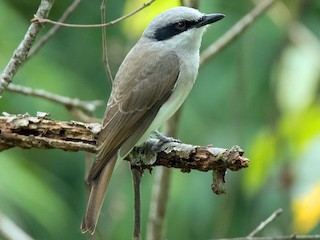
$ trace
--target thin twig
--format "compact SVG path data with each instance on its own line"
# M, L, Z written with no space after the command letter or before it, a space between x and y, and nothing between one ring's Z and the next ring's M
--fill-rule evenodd
M85 111L90 112L94 112L98 106L104 105L104 101L100 100L87 101L83 101L76 98L71 98L59 95L54 94L50 92L40 89L34 89L19 85L11 84L7 87L9 91L26 95L31 96L39 97L56 103L61 104L67 107L79 108Z
M136 240L140 240L141 238L141 190L140 188L141 184L141 180L143 172L144 171L138 168L132 167L131 168L132 175L134 190L134 226L133 239Z
M28 59L40 50L53 35L58 31L61 26L59 25L54 25L45 35L41 37L37 44L33 47L31 49L28 55L27 59ZM70 5L59 19L58 21L60 22L64 22L75 9L79 4L82 1L80 0L74 0L71 5Z
M262 222L248 235L247 234L247 238L251 238L255 236L256 234L262 230L270 223L278 217L283 211L282 209L278 209L272 213L267 219Z
M0 77L0 97L3 92L12 81L14 76L20 67L25 61L28 55L30 49L43 26L40 22L32 22L23 39L20 43L18 47L17 47L7 65L3 71ZM41 0L39 7L35 15L39 18L45 18L47 17L52 6L53 6L54 0Z
M151 4L156 0L151 0L148 2L143 4L142 6L135 10L130 13L123 16L107 23L103 24L71 24L59 22L44 18L40 18L39 16L33 16L35 17L31 20L34 22L45 23L49 23L58 25L66 27L79 27L84 28L103 27L113 25L135 14Z
M103 59L104 67L107 74L109 78L110 85L112 85L113 81L112 73L110 68L108 56L107 40L106 35L106 26L104 27L102 27L102 43ZM105 24L106 14L105 15L106 4L106 0L102 0L101 7L100 6L101 14L101 23L104 24Z
M254 237L250 238L246 237L232 238L226 238L212 239L215 240L297 240L318 240L320 239L320 235L299 235L293 234L291 235L285 236L267 237Z
M200 65L204 64L206 62L211 58L213 57L233 41L247 29L252 23L274 3L278 0L263 0L251 11L247 14L240 20L227 32L214 43L201 53L200 61Z

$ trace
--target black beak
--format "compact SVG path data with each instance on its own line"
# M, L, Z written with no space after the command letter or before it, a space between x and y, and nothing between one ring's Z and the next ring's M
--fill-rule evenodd
M209 24L211 24L220 20L224 18L226 16L223 14L205 14L199 21L195 26L197 28L199 28Z

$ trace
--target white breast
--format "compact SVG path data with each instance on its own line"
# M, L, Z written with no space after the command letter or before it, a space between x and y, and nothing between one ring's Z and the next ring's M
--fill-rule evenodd
M137 145L142 144L149 136L151 132L157 129L170 118L171 118L174 113L178 110L189 94L191 90L197 76L199 64L199 52L197 51L192 53L193 54L188 53L183 56L179 56L181 59L181 63L179 76L174 89L171 95L167 101L163 105L159 110L159 111L155 118L143 136L139 141Z

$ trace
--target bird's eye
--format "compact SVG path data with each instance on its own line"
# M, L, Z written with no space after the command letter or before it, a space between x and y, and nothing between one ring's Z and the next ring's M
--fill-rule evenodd
M185 21L182 21L175 23L174 28L179 31L185 31L187 27L187 25Z

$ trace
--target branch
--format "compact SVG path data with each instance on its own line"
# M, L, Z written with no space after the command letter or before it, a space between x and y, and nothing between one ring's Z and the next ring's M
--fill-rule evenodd
M18 70L20 66L24 63L27 58L30 49L43 26L42 23L32 22L23 39L17 48L14 52L9 62L3 71L0 77L0 97L6 87L11 83L14 76ZM52 6L55 0L41 0L39 7L35 15L39 18L45 18L47 17Z
M205 172L212 170L217 171L229 169L235 171L248 167L249 160L243 156L244 152L240 147L234 145L231 149L227 149L209 146L198 146L172 141L174 142L167 142L163 143L158 140L150 140L146 142L152 147L162 146L156 151L156 156L154 160L145 162L143 158L146 154L144 149L149 146L136 147L129 155L129 158L137 159L138 154L134 151L140 152L142 156L142 160L135 162L135 165L145 168L149 168L149 166L164 166L170 168L178 168L187 173L193 170Z
M294 234L286 236L266 237L248 237L230 238L224 238L214 239L217 240L318 240L320 239L320 235L299 235Z
M137 168L131 168L132 176L133 180L134 196L134 224L133 239L136 240L140 240L141 238L141 180L143 173L144 172Z
M101 125L97 123L91 123L87 124L73 121L69 122L61 121L55 121L48 119L48 115L40 112L37 116L4 114L6 116L0 116L0 151L13 147L28 148L50 149L54 148L66 151L84 151L94 153L96 149L96 141ZM208 171L212 170L217 173L227 169L235 171L248 167L249 160L243 156L243 151L238 147L234 147L230 149L216 148L208 146L205 147L175 142L163 142L153 139L141 147L136 147L129 157L136 160L135 165L140 168L149 170L155 166L163 166L181 169L182 172L190 172L192 169L200 171ZM144 159L148 149L151 149L150 153L153 157L148 162ZM224 181L223 177L220 181Z
M36 15L34 17L32 20L32 22L44 23L49 23L66 27L76 27L85 28L100 27L104 27L113 25L127 18L128 18L137 13L146 7L152 4L155 0L151 0L148 2L143 4L142 6L135 10L123 16L111 21L107 23L97 24L71 24L55 21L49 19L43 18L45 17L40 17Z
M266 237L252 237L255 235L263 229L270 223L278 217L283 211L282 209L277 209L279 210L274 211L268 218L259 224L259 226L246 237L228 238L224 238L214 239L217 240L296 240L294 239L303 240L318 240L320 239L320 235L298 235L294 234L286 236Z
M61 26L57 25L54 25L39 41L30 51L27 58L30 59L31 56L35 54L38 50L42 48L49 39L58 31ZM64 22L75 9L78 6L81 1L82 0L74 0L72 4L70 5L59 19L58 21L60 22Z
M78 108L85 111L89 112L93 112L97 109L95 108L104 104L104 101L100 100L88 101L83 101L76 98L71 98L55 94L52 93L41 89L33 89L29 87L22 86L20 85L11 84L8 86L8 90L12 92L23 94L29 96L33 96L42 98L65 106L68 108Z
M5 114L5 116L0 116L0 151L13 147L27 148L50 149L54 148L61 149L65 151L84 151L93 153L96 151L95 147L97 135L100 130L100 124L93 123L85 124L80 122L70 121L72 122L58 121L54 121L47 118L47 114L40 113L35 117L29 116L28 114L20 115L15 115Z
M254 236L259 232L264 229L267 225L277 218L283 211L282 209L278 209L272 213L267 219L262 222L246 237L251 238Z
M109 82L112 87L113 79L112 72L111 72L108 55L107 38L106 27L102 27L102 42L103 60L105 71L109 78ZM104 24L105 24L106 19L106 15L105 11L106 7L106 0L102 0L101 7L100 5L101 23Z
M252 11L247 14L240 20L227 32L214 43L201 53L200 60L200 65L204 64L206 62L211 58L213 57L239 36L241 34L253 23L254 23L256 19L268 9L271 5L277 1L278 0L264 0L252 10Z

